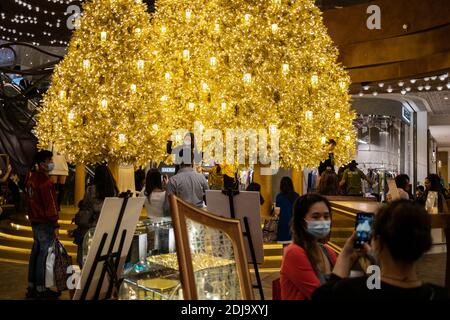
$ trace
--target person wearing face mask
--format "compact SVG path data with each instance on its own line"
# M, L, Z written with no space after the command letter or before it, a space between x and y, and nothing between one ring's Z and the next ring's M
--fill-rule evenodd
M291 228L293 235L293 243L284 248L282 264L280 273L281 297L282 300L304 300L311 299L313 292L322 284L326 283L327 275L330 274L336 260L336 255L333 250L324 243L329 235L331 227L331 208L327 199L319 194L306 194L298 198L295 202L293 208L293 216Z
M373 227L371 245L366 243L363 249L358 251L354 249L355 233L347 240L342 251L337 260L328 282L316 290L313 295L313 300L406 300L448 300L448 293L445 289L438 286L424 283L419 277L416 271L417 262L425 252L429 250L432 244L430 216L422 206L411 201L402 199L393 202L379 210L375 217ZM369 254L376 256L380 267L378 282L379 286L369 287L368 283L375 286L377 282L365 276L348 279L351 267L357 257Z
M58 237L58 230L59 208L57 200L55 187L48 174L54 169L53 156L52 152L45 150L41 150L35 155L34 166L29 175L25 185L25 191L28 207L28 216L31 224L33 235L33 244L29 262L27 298L55 298L59 296L59 293L51 291L45 287L45 270L46 258L48 250L54 239Z

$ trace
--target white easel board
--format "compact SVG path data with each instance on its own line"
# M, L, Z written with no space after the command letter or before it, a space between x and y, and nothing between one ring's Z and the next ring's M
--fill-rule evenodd
M260 196L259 192L253 191L240 191L240 193L233 197L235 213L235 218L241 220L241 227L243 232L247 231L244 224L243 218L247 217L248 221L257 264L262 264L264 260L263 238L262 234L260 210ZM231 218L229 199L228 195L224 194L219 190L207 190L206 195L207 211L214 214L228 218ZM247 255L249 263L253 263L248 242L248 238L244 237Z
M73 300L78 300L80 299L88 277L93 266L94 260L104 234L108 234L101 255L107 254L124 199L125 198L105 198L97 225L95 230L90 249L87 256L86 262L83 268L79 282L79 288L76 289ZM144 197L137 198L128 198L128 201L117 236L113 249L113 253L118 251L123 230L127 231L118 266L118 278L120 279L122 275L123 269L133 237L145 199ZM104 262L100 261L97 265L90 287L85 299L89 300L93 299L103 268ZM109 276L106 274L98 299L104 299L108 290L109 282Z

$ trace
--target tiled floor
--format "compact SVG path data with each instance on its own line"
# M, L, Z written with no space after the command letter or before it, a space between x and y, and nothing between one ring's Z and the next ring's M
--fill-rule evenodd
M5 262L0 262L0 299L24 299L27 283L27 270L28 266L24 264L20 264ZM418 272L421 278L425 281L443 286L445 278L445 254L440 253L438 254L429 254L424 256L419 263L418 268ZM272 281L279 277L279 273L262 273L261 276L265 298L268 300L272 299ZM69 299L68 293L64 292L60 299ZM255 291L255 296L260 297L256 290ZM256 281L253 276L254 283L256 283Z

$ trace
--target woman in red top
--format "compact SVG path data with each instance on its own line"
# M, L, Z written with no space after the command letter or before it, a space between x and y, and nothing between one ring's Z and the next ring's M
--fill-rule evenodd
M328 246L321 244L329 236L331 224L331 209L328 200L323 196L316 194L307 194L298 198L295 202L293 208L293 216L291 229L293 234L293 243L286 247L284 250L281 272L281 298L284 300L300 300L311 299L312 293L322 284L326 282L326 276L330 274L336 261L336 254Z

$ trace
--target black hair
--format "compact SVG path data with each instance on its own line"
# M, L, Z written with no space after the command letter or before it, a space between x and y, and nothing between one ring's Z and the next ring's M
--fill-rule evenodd
M294 202L296 198L293 182L292 181L290 177L285 176L283 177L282 178L280 184L280 190L282 194L284 194L288 198L290 202Z
M261 194L261 185L255 182L251 182L246 189L246 191L255 191L259 192L260 196L260 204L262 205L264 203L264 199Z
M162 189L161 172L157 169L152 169L147 172L145 184L145 195L148 196L153 192L153 190L157 188Z
M336 146L337 143L336 142L334 139L329 139L328 141L328 145L329 144Z
M440 177L436 174L431 174L425 178L428 179L431 185L430 190L431 191L437 191L442 192L443 186L442 186Z
M104 164L101 164L96 166L95 170L94 175L93 185L95 186L97 194L97 199L103 200L107 197L112 197L117 196L118 192L118 188L117 187L116 182L108 166Z
M37 152L34 157L33 165L39 165L39 164L51 159L52 159L53 155L54 154L50 151L46 150L42 150L38 152Z
M395 201L380 209L375 216L373 229L374 237L378 237L380 242L381 248L387 247L394 261L408 263L412 263L416 261L426 252L430 249L432 244L431 231L431 218L422 205L404 199Z
M323 202L326 204L331 216L331 206L329 201L323 196L319 194L315 193L308 193L297 198L293 205L293 214L291 224L291 230L294 243L303 248L315 271L318 272L317 265L320 260L316 255L313 245L315 238L307 232L307 222L304 220L309 210L315 203Z
M395 181L397 188L400 188L405 189L405 186L406 188L408 184L410 179L409 180L409 176L405 174L401 174L395 177Z
M417 185L417 190L424 192L425 191L425 187L423 185L419 185L418 187Z

